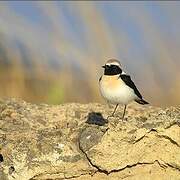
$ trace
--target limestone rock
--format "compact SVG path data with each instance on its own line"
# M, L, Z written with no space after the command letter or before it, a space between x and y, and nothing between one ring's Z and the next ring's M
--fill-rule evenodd
M16 180L75 179L98 179L127 179L138 180L155 179L159 180L170 179L180 179L180 106L176 107L162 108L133 104L129 105L127 110L126 119L122 122L121 117L123 108L120 107L115 117L111 118L107 121L106 118L114 109L107 106L95 103L89 104L85 104L69 103L56 106L43 104L37 105L18 100L11 99L9 100L1 100L0 105L0 180Z

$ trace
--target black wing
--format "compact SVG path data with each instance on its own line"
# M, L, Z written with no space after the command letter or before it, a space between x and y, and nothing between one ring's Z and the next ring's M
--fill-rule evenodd
M125 83L126 85L133 89L136 95L141 99L142 99L142 96L136 87L133 81L132 81L130 76L125 74L121 74L120 77Z
M102 77L102 75L99 79L99 83L101 81Z

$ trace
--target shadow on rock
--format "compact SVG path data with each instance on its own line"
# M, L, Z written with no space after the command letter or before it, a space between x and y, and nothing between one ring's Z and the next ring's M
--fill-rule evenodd
M88 117L86 123L91 124L93 124L101 126L105 125L105 124L109 122L107 120L103 118L102 114L98 112L92 112L88 114Z

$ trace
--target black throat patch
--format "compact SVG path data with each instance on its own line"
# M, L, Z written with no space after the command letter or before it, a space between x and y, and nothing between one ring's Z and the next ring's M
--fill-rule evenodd
M109 75L110 76L117 75L122 73L122 71L120 67L116 65L105 65L104 75Z

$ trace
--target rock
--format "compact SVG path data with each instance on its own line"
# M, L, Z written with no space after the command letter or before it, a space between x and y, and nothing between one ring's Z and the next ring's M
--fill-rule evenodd
M126 120L122 121L121 119L123 107L119 109L115 116L107 122L106 117L112 112L113 108L109 108L108 106L95 103L87 104L68 103L57 106L42 104L37 105L18 100L11 99L9 100L1 100L0 107L0 179L5 180L18 180L73 179L81 180L90 179L126 179L130 180L151 179L159 180L170 179L180 179L180 106L165 108L164 109L155 107L132 104L128 106Z

